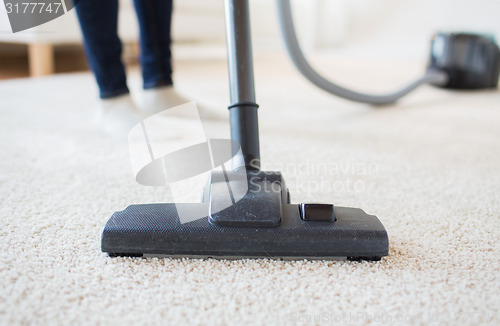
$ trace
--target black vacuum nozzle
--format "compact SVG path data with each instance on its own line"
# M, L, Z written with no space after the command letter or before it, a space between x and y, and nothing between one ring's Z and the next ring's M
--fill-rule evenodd
M237 258L322 259L339 258L377 260L387 255L389 246L387 232L378 218L357 208L349 208L323 204L290 204L287 189L280 174L275 172L250 172L248 182L254 184L243 198L221 211L214 209L217 203L224 200L223 191L229 185L234 189L240 187L239 183L246 183L247 180L230 181L237 179L231 175L238 172L228 171L228 182L216 175L211 177L205 191L204 203L178 204L173 203L132 205L122 211L114 213L104 228L102 236L102 251L112 256L145 256ZM265 186L273 182L272 192L265 190Z
M437 33L432 40L431 47L431 55L428 69L433 70L444 71L448 76L448 80L446 84L436 86L445 88L456 89L485 89L497 87L500 73L500 50L495 41L493 36L489 36L467 33Z

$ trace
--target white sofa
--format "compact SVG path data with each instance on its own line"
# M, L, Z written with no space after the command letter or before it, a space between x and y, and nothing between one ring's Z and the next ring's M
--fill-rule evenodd
M15 34L11 33L8 18L5 10L0 9L0 42L5 42L27 44L29 49L30 72L32 76L51 74L54 70L53 57L53 46L60 44L76 44L81 42L81 35L74 10L54 20L39 26ZM343 7L346 0L293 0L294 10L297 14L296 21L302 43L308 48L325 47L331 46L340 42L347 25L346 12ZM174 11L172 33L175 42L216 42L221 44L225 41L224 28L224 0L174 0ZM266 44L280 43L274 1L270 0L250 0L253 35L257 42L261 40ZM134 8L131 0L120 0L119 27L119 34L124 43L138 42L138 31Z
M62 44L79 44L82 39L75 12L72 10L60 17L44 24L16 33L12 33L6 10L0 9L0 42L27 44L29 51L29 57L30 75L37 76L50 74L54 72L53 47ZM174 3L173 32L174 40L216 39L223 40L224 36L223 5L222 1L216 0L178 0ZM131 0L120 0L119 23L119 33L123 43L138 42L138 28L134 8Z

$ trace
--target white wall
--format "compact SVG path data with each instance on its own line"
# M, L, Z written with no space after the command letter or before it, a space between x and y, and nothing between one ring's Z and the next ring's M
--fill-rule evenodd
M308 48L350 48L359 51L371 51L375 55L385 55L390 54L412 56L420 56L427 51L426 45L434 31L441 30L486 32L493 33L500 39L500 0L330 0L293 0L295 20L302 43ZM190 27L195 39L224 42L223 0L175 0L184 13L197 12L217 23L210 25L201 20ZM274 0L250 0L252 15L252 26L256 45L280 45L277 20Z
M428 43L431 36L435 31L468 31L495 34L499 39L500 35L500 0L421 0L417 1L411 0L356 0L350 2L349 8L350 12L350 24L346 37L346 45L360 46L364 45L373 49L377 53L385 55L388 47L396 55L419 56L426 52L427 48L421 46Z

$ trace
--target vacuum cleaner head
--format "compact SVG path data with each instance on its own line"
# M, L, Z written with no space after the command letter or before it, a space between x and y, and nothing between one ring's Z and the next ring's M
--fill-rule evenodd
M231 179L231 171L226 179L222 173L214 173L206 189L204 203L176 204L154 204L132 205L122 211L114 213L104 228L102 236L102 250L112 256L147 256L237 258L330 259L339 258L377 260L388 254L388 238L385 228L376 216L366 214L363 210L355 208L337 207L327 204L290 204L288 192L280 173L258 172L248 172L248 193L232 205L220 211L214 210L223 195L218 190L228 186L234 188L239 185L230 185L225 181ZM183 223L186 214L201 218Z
M114 213L106 225L102 235L102 250L112 256L157 256L207 258L272 258L295 259L326 259L339 258L377 260L388 254L388 243L387 234L383 226L376 216L366 214L363 210L355 208L335 207L336 222L304 221L300 218L299 205L283 205L283 219L280 226L272 228L222 227L211 224L207 217L184 224L180 223L175 206L181 205L183 209L193 210L196 215L201 211L208 212L208 204L190 204L148 204L128 206L124 211Z

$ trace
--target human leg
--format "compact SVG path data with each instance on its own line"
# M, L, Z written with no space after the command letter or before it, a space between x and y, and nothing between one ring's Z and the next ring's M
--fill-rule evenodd
M125 68L121 60L122 46L117 32L118 0L108 0L104 1L94 0L80 1L75 7L83 36L86 55L91 69L98 84L100 100L99 105L99 119L103 130L111 135L123 138L132 126L143 118L143 114L133 102L127 86Z

